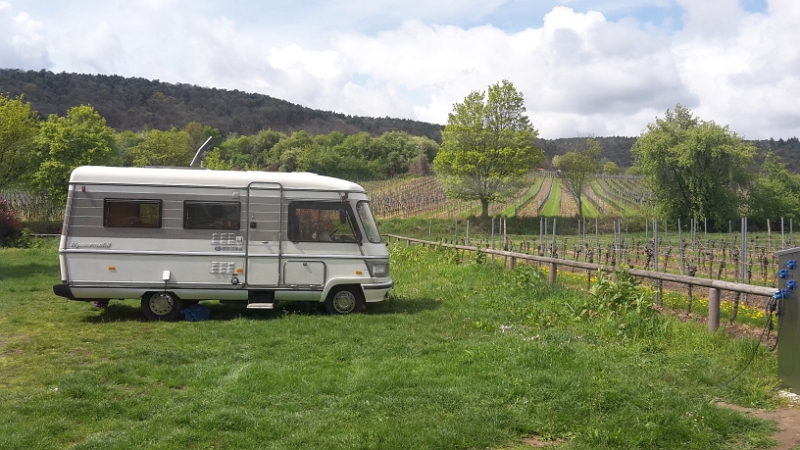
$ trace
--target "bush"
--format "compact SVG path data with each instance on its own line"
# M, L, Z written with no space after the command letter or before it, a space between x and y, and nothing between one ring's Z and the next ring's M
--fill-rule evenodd
M22 235L23 226L19 219L16 211L12 209L6 200L0 200L0 247L10 247L15 245Z

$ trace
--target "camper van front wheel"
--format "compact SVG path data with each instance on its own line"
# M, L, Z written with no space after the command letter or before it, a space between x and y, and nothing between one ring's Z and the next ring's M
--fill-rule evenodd
M330 314L343 315L363 311L365 303L362 293L353 287L339 287L331 291L325 302L326 309Z
M180 300L173 294L165 292L146 293L142 298L142 302L141 307L144 314L149 320L166 321L176 320L180 314L181 304Z

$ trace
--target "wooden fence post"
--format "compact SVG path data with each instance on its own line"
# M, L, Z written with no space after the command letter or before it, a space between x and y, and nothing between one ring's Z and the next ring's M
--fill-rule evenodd
M556 281L557 267L556 263L551 261L550 265L549 278L549 283L550 285L554 285Z
M509 263L509 270L514 270L516 265L516 257L511 256Z
M718 329L720 321L720 290L716 288L709 288L709 302L708 306L709 310L708 315L708 329L709 333L714 333Z

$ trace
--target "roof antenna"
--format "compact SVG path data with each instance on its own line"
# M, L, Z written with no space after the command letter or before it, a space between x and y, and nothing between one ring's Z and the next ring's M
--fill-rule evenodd
M199 148L190 164L190 167L195 167L199 161L200 167L204 167L202 164L209 150L211 149L213 137L209 137Z

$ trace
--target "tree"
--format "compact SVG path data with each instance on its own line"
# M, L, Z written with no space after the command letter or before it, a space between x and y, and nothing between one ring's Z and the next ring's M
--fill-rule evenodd
M91 106L81 105L69 109L65 117L60 117L54 114L49 116L46 122L42 124L36 143L36 159L38 163L31 178L31 183L35 191L54 201L65 203L70 174L76 167L84 165L101 165L107 163L113 154L116 141L113 130L106 125L106 121Z
M603 173L606 175L617 175L620 173L620 169L618 165L615 163L611 161L607 161L603 166Z
M451 198L481 201L482 217L487 217L490 203L508 198L521 187L525 174L544 160L543 152L534 146L534 140L538 133L530 124L525 112L523 95L516 90L511 82L505 81L489 86L488 93L475 91L469 94L462 103L454 104L452 113L448 114L448 122L442 134L442 145L434 160L434 168L445 185L448 194Z
M152 130L146 135L144 140L131 149L134 165L138 167L157 166L188 167L197 149L192 148L191 138L187 132L173 129L169 131Z
M28 170L33 150L34 141L39 129L39 122L31 108L29 103L24 103L22 95L15 98L6 97L0 94L0 189L5 188L21 179L24 173Z
M719 226L743 212L739 205L745 205L746 189L752 176L756 148L746 143L726 126L720 126L711 121L702 121L692 115L690 110L678 104L673 111L667 110L664 118L648 125L646 130L638 138L632 149L645 182L653 192L657 208L667 217L687 219L695 218L708 220L711 227Z
M599 143L592 139L586 139L586 149L579 151L572 151L562 155L558 155L553 158L553 164L555 168L559 170L559 175L562 180L562 186L566 187L568 191L576 202L578 211L578 216L582 218L582 196L587 184L594 176L598 169L598 158L601 152L601 148Z
M749 206L748 217L762 223L766 220L779 218L796 219L800 216L800 176L790 174L783 164L769 151L764 160L761 172L754 182L749 191Z

